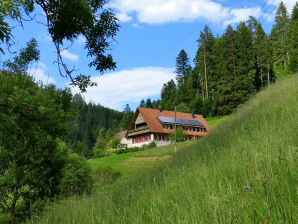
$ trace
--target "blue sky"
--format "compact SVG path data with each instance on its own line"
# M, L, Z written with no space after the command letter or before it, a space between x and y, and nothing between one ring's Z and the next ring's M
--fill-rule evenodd
M270 32L274 19L275 10L280 0L245 0L241 1L233 0L110 0L108 7L114 8L115 15L119 18L121 27L113 44L111 53L117 63L117 69L113 71L108 71L103 75L87 66L91 59L86 57L87 53L84 49L84 37L80 36L74 44L67 50L63 52L64 61L71 66L75 65L83 74L91 75L93 80L98 83L97 87L88 88L87 93L83 94L87 102L91 101L113 109L122 110L127 102L134 110L141 100L150 97L154 99L159 98L162 85L174 77L175 59L182 48L187 52L192 62L197 49L197 40L201 31L206 24L211 27L214 35L223 33L228 23L236 27L238 22L245 20L251 15L255 16L262 24L266 32ZM61 88L65 88L70 81L59 76L57 66L53 63L56 58L55 50L45 26L39 23L33 21L24 23L23 29L17 23L13 31L15 46L10 50L14 51L23 47L33 37L37 39L41 53L40 62L32 65L29 72L37 80L41 80L45 83L54 83ZM35 12L37 21L44 22L44 18L41 10L37 8ZM6 55L0 55L0 64L14 55L6 51ZM289 12L297 0L284 0ZM73 89L74 94L79 91L77 89Z

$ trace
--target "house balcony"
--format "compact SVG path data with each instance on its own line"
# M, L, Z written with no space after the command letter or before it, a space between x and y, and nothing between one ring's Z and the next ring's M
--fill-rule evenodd
M134 130L129 130L127 136L128 137L134 136L142 134L149 133L150 131L148 127L147 126L145 127L141 127Z

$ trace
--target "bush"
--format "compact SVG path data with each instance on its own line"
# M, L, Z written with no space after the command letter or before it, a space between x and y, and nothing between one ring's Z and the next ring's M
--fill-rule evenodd
M61 180L59 186L59 191L61 195L68 196L75 194L81 194L85 192L90 193L91 191L92 186L92 182L91 169L87 163L86 159L83 158L72 152L68 151L65 165L61 171Z
M136 152L142 150L138 147L131 147L133 148L128 148L127 151L130 152Z
M127 148L122 148L124 149L119 149L115 150L116 155L117 154L121 154L126 153L128 152Z
M107 145L107 147L108 149L113 148L117 148L117 147L120 143L120 137L119 136L115 136L111 138Z
M183 142L185 138L185 134L182 127L178 127L176 133L176 141L179 142ZM169 137L171 141L175 141L175 135L174 131L170 133L169 136Z
M157 145L155 141L153 141L148 144L148 149L157 147Z
M100 158L105 156L106 154L106 150L104 149L103 149L98 148L94 149L94 158Z

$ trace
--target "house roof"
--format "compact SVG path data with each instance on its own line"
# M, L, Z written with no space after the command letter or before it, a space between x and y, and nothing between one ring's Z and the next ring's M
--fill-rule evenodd
M174 111L170 111L162 110L162 112L159 111L161 110L155 109L138 107L132 119L132 121L130 125L132 125L139 113L140 113L147 124L148 128L149 128L150 132L157 133L171 133L173 130L164 129L161 122L160 121L157 117L159 116L164 117L169 117L174 118L175 114L175 112ZM176 118L181 119L196 120L203 124L206 129L207 132L198 132L186 131L184 132L188 135L203 136L207 134L211 129L207 122L205 120L202 115L195 114L195 118L192 118L192 114L188 113L176 112Z
M127 133L127 130L125 130L118 133L118 134L122 140L126 135Z

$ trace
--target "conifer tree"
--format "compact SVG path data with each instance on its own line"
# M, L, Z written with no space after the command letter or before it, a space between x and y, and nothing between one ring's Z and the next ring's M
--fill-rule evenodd
M268 47L267 41L268 41L265 33L261 25L262 24L258 24L256 30L255 38L254 42L254 46L256 61L256 67L257 71L256 84L257 89L260 89L264 84L265 77L267 76L268 70L268 62L269 58L267 58L272 56L268 54Z
M152 105L151 100L149 97L146 101L146 108L152 108Z
M180 86L185 85L187 80L187 78L186 76L190 65L189 64L189 59L187 53L182 49L179 54L177 58L176 59L176 79L179 87Z
M145 107L145 101L142 99L140 103L139 107Z
M161 106L166 110L173 110L175 106L176 102L176 98L177 88L175 82L172 80L171 79L168 83L164 84L161 93Z
M298 72L298 4L297 1L293 9L289 25L289 45L290 63L290 71L293 72Z
M288 44L289 21L289 17L287 11L287 10L283 2L281 2L277 10L275 18L275 24L273 28L271 33L271 37L273 45L273 49L275 65L285 71L290 60Z
M237 94L236 98L237 98L236 102L236 106L240 104L245 102L251 94L255 93L256 89L255 84L255 80L256 74L254 54L252 34L249 29L244 22L240 22L237 29L237 40L238 44L237 61L236 77L235 82L236 86L235 87Z
M203 32L200 33L200 37L197 41L199 42L199 46L197 54L195 59L199 68L199 72L204 75L204 87L205 91L204 94L207 99L209 95L208 92L208 75L209 77L212 75L213 71L213 64L212 52L213 46L215 42L215 39L211 31L207 25L204 28Z

